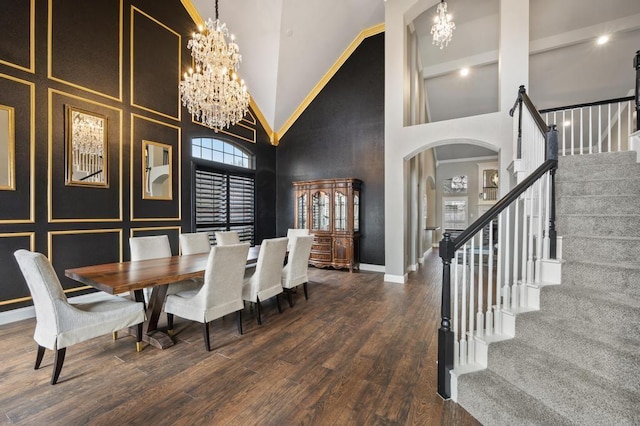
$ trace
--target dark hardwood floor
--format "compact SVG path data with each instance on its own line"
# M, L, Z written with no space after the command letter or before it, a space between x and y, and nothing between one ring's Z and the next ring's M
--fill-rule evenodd
M284 313L278 314L275 303L264 303L262 326L257 326L248 307L244 312L244 336L237 335L234 315L213 322L211 328L212 352L205 352L200 325L175 318L176 345L164 351L148 346L137 354L133 337L124 336L115 341L107 336L69 347L58 385L49 385L53 359L53 351L47 351L41 370L33 370L37 347L32 339L35 320L28 320L0 327L0 424L49 425L112 424L215 424L226 425L353 424L478 425L477 421L455 403L443 400L436 394L436 362L441 280L441 263L436 253L431 254L419 271L410 274L408 284L384 283L382 273L334 271L310 268L309 300L305 301L300 287L293 309L283 302Z

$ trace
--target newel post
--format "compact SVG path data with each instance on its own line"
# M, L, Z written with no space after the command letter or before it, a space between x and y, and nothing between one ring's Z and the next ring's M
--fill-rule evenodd
M558 138L556 126L555 124L550 126L547 135L547 150L546 154L547 160L555 160L555 166L550 171L550 189L549 200L550 204L549 223L549 255L551 259L557 259L557 233L555 225L556 219L556 205L555 182L555 177L557 169L558 159Z
M449 233L445 233L439 245L439 254L443 262L441 314L441 323L438 333L438 374L437 391L439 395L446 399L451 398L451 383L450 372L453 368L454 336L451 326L451 286L450 281L451 277L450 264L455 254L454 245Z

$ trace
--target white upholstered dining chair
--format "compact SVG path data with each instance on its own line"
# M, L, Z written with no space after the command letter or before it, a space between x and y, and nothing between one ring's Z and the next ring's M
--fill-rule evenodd
M167 314L169 330L173 331L173 316L176 315L183 318L202 323L204 340L206 350L210 352L209 322L236 311L238 332L242 335L242 318L241 314L244 304L242 297L242 287L246 261L249 249L249 243L243 244L212 247L207 262L204 278L204 283L199 290L182 291L168 296L165 305L165 310Z
M215 233L216 245L224 246L225 245L231 245L240 244L239 234L235 231L216 231Z
M206 232L197 232L195 233L184 233L179 235L180 247L182 255L186 255L202 253L207 253L210 251L211 247L209 238L209 234Z
M262 323L261 316L261 304L260 302L275 296L279 312L282 313L279 296L283 291L281 283L282 266L285 258L288 239L284 238L265 239L260 246L260 250L254 273L249 277L244 280L242 295L243 299L252 303L256 306L256 319L259 326Z
M137 325L137 350L141 351L142 331L142 323L144 319L144 304L132 301L116 296L104 294L104 299L94 303L74 304L69 303L58 278L50 262L44 255L21 249L13 253L27 284L33 300L36 316L36 324L34 338L38 346L34 369L39 369L46 348L55 351L54 367L51 379L52 386L57 383L63 365L67 347L102 335L114 333L119 330Z
M158 236L131 237L129 240L131 256L131 261L137 261L171 257L172 255L170 244L167 235L156 235ZM195 289L202 284L202 281L194 279L192 280L185 280L169 284L166 294L171 294L186 290ZM151 288L144 288L145 301L148 303L151 293Z
M293 238L299 236L305 236L310 235L309 229L305 229L289 228L287 231L287 237L289 240L287 250L291 252L291 247Z
M287 263L282 270L282 286L287 296L290 307L293 307L292 289L302 284L305 297L308 301L308 292L307 288L308 276L308 262L314 238L313 234L305 236L295 236L290 243L290 249Z

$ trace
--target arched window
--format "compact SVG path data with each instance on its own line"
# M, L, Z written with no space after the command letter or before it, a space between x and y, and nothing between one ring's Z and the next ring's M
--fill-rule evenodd
M194 138L192 141L192 157L240 167L250 169L254 168L252 155L231 143L222 140L211 138Z
M211 138L193 138L192 143L192 157L196 159L194 180L192 184L195 197L195 203L193 213L193 221L197 231L208 231L214 244L214 232L230 230L238 232L241 241L254 243L255 221L255 177L253 156L249 153L229 142ZM228 165L235 167L224 167Z

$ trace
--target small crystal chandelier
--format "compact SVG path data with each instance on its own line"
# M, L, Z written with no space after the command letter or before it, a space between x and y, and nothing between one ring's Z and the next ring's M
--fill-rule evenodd
M191 69L184 73L183 79L179 84L182 102L192 116L203 124L216 132L221 129L235 124L242 119L248 110L249 100L249 95L243 80L238 78L237 73L241 59L238 46L234 41L234 35L230 36L226 24L221 22L218 18L218 0L215 1L215 22L209 18L205 23L205 28L200 28L199 34L193 33L192 38L187 44L195 63L195 70ZM230 40L227 44L227 36Z
M443 0L437 5L437 15L435 19L435 23L431 29L431 33L433 36L433 40L432 44L439 45L440 49L443 49L451 41L453 32L456 27L454 22L451 19L451 15L447 13L447 3Z

